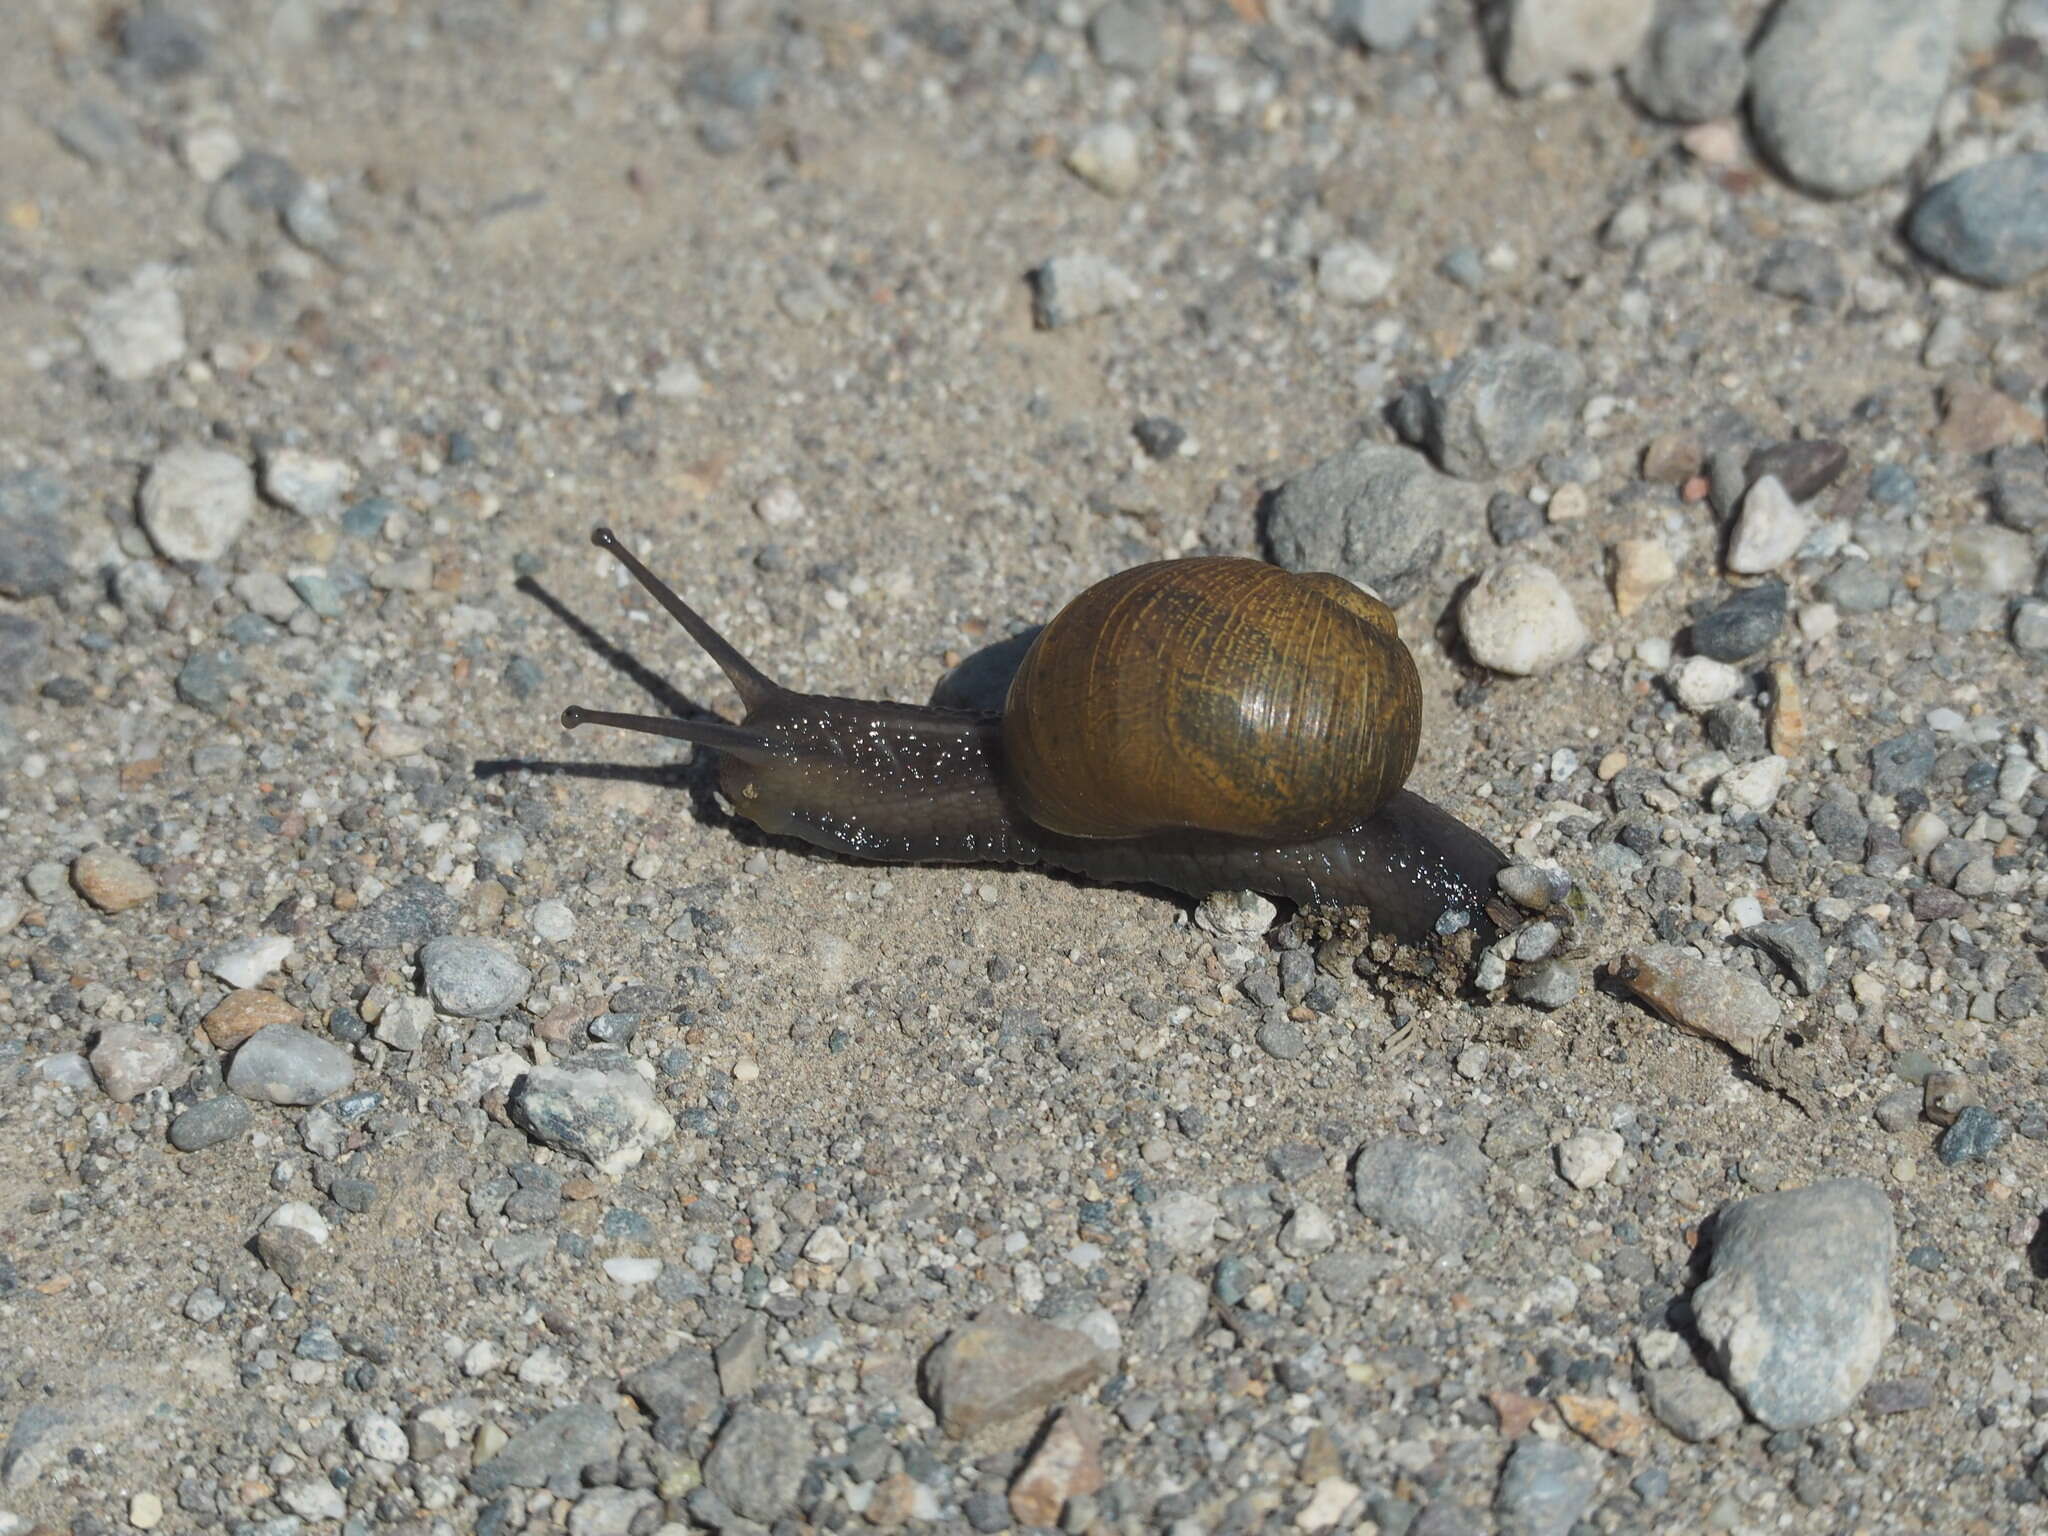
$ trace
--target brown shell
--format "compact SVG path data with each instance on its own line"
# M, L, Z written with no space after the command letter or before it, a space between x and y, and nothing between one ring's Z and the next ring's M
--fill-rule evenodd
M1416 756L1421 716L1419 676L1388 607L1337 575L1296 574L1250 559L1199 558L1137 566L1090 587L1053 618L1031 646L1009 690L1002 731L1011 784L1028 816L1041 827L1067 835L1104 838L1193 829L1274 841L1304 840L1366 816L1404 783Z

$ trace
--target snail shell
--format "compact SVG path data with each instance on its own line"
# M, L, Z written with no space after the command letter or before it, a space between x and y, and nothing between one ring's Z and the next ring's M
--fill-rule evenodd
M1387 605L1334 574L1294 574L1248 558L1172 560L1136 567L1097 583L1060 611L1036 638L1010 687L1004 712L1003 745L1011 788L1033 823L1070 837L1117 838L1188 829L1277 842L1310 838L1365 818L1401 786L1414 764L1421 726L1420 681Z

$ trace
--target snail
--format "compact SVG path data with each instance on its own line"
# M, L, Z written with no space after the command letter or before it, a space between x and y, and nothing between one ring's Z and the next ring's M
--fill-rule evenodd
M719 665L745 707L741 722L630 715L571 706L560 717L568 730L589 722L683 740L721 753L720 787L738 812L764 829L849 856L889 863L964 862L1048 867L1110 884L1153 884L1196 896L1245 888L1303 903L1365 907L1374 928L1412 942L1471 928L1488 938L1501 850L1444 810L1402 787L1416 757L1421 718L1419 675L1386 604L1334 574L1295 574L1250 558L1187 558L1132 567L1087 589L1043 627L1014 675L1002 714L798 693L773 682L601 526L592 535Z

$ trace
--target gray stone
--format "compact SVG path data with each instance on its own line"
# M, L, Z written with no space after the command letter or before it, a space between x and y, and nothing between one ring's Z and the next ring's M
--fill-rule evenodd
M21 600L57 591L69 577L70 532L63 519L67 496L63 483L39 471L27 470L0 475L0 596Z
M1964 587L1984 594L2009 595L2024 592L2034 583L2037 561L2030 536L2014 528L1981 525L1958 530L1949 541L1949 564L1956 581Z
M1123 269L1092 253L1077 251L1052 257L1032 274L1035 297L1035 319L1041 329L1056 329L1126 307L1140 296L1139 286Z
M2029 532L2036 532L2048 527L2048 450L2038 446L2006 446L1994 450L1991 459L1990 501L1995 516L2007 527Z
M1825 985L1827 978L1825 948L1818 928L1809 918L1766 921L1741 930L1740 940L1768 953L1795 983L1803 995L1812 996Z
M1937 751L1933 731L1922 727L1881 741L1871 749L1872 789L1880 795L1896 795L1906 790L1923 788L1934 770Z
M254 1123L253 1115L244 1099L226 1093L192 1105L179 1113L169 1127L169 1139L174 1148L182 1152L194 1152L238 1138L247 1133Z
M1692 649L1701 655L1727 663L1743 661L1767 648L1782 628L1787 609L1787 588L1782 581L1769 580L1747 589L1737 591L1694 621L1691 633Z
M624 1377L622 1386L654 1419L692 1427L708 1419L720 1405L720 1378L711 1351L699 1346L686 1346Z
M1690 1443L1705 1443L1733 1433L1743 1425L1741 1405L1725 1385L1694 1365L1679 1365L1646 1372L1643 1383L1646 1402L1653 1415L1675 1435Z
M1959 1110L1953 1123L1938 1140L1936 1151L1939 1161L1946 1166L1985 1160L2010 1140L2011 1130L2007 1123L1982 1106L1968 1104Z
M141 140L132 122L115 107L101 100L83 99L66 108L51 125L58 142L66 149L91 164L102 166L116 165L125 160L141 146Z
M723 1503L743 1517L765 1524L781 1518L794 1504L814 1449L808 1427L793 1415L749 1404L737 1408L724 1424L703 1464L704 1483Z
M2022 283L2048 267L2048 153L2003 155L1933 185L1917 202L1905 225L1908 239L1920 253L1952 273L1983 285L2002 287Z
M608 1410L591 1404L576 1404L551 1411L527 1427L513 1434L497 1454L474 1469L467 1479L472 1493L489 1500L513 1488L577 1487L583 1466L616 1459L623 1436L613 1416Z
M920 1373L925 1396L948 1436L965 1440L986 1427L1034 1414L1093 1383L1106 1366L1096 1343L1086 1334L1015 1314L995 1312L954 1330L926 1356Z
M1661 0L1645 44L1627 66L1626 81L1631 94L1648 114L1667 121L1697 123L1731 115L1738 107L1747 83L1744 38L1725 0Z
M280 1105L314 1105L345 1092L353 1079L353 1065L347 1052L339 1045L316 1036L295 1025L277 1023L259 1030L237 1049L226 1076L228 1089L245 1098Z
M0 613L0 701L26 698L34 691L46 667L46 632L40 623L21 614Z
M21 1404L0 1457L0 1485L12 1490L27 1489L72 1450L128 1442L157 1400L155 1396L122 1384L104 1381L51 1398L38 1395Z
M1088 25L1089 40L1098 62L1105 68L1133 74L1147 74L1158 68L1166 56L1167 42L1160 13L1149 0L1111 0L1095 13Z
M1840 1179L1737 1201L1715 1219L1709 1278L1694 1292L1693 1308L1700 1335L1713 1350L1722 1375L1753 1416L1772 1429L1800 1429L1848 1410L1871 1378L1893 1330L1889 1275L1897 1243L1889 1201L1878 1187L1862 1180Z
M1819 595L1846 616L1883 612L1890 604L1893 584L1867 560L1848 560L1823 579L1819 586Z
M121 382L138 382L182 359L186 345L182 307L168 268L152 262L138 269L127 283L95 300L80 323L80 330L93 357L112 379Z
M1198 1281L1184 1274L1170 1273L1149 1278L1131 1314L1129 1337L1133 1349L1140 1358L1154 1358L1193 1338L1208 1315L1207 1293Z
M194 444L171 449L155 459L142 485L138 502L141 525L158 552L168 559L192 562L221 561L248 523L256 506L254 479L247 465L232 454Z
M1510 983L1510 994L1517 1001L1544 1011L1556 1011L1574 1001L1582 989L1582 980L1578 967L1567 961L1552 959L1533 965L1526 971L1513 977Z
M1832 312L1841 303L1846 291L1837 252L1824 244L1800 237L1786 237L1773 242L1767 249L1754 277L1754 286L1771 296L1801 301Z
M1501 77L1511 90L1524 93L1562 79L1600 75L1626 64L1648 34L1654 11L1654 0L1506 0L1496 8Z
M1447 372L1429 383L1423 397L1422 424L1425 445L1445 472L1467 479L1483 479L1513 471L1562 444L1570 433L1586 389L1585 367L1576 355L1539 342L1518 341L1468 352Z
M1398 606L1422 592L1441 553L1446 529L1470 522L1474 508L1470 495L1456 482L1435 472L1419 453L1388 445L1361 441L1289 479L1274 496L1266 532L1275 562L1293 571L1331 571L1377 593L1390 605Z
M1790 178L1812 192L1845 197L1872 189L1903 172L1929 136L1947 81L1955 46L1956 0L1781 0L1750 55L1750 112L1759 144Z
M2014 647L2023 655L2033 658L2048 657L2048 601L2040 598L2023 599L2016 605L2011 624L2011 637Z
M182 1059L184 1049L176 1038L159 1030L137 1024L113 1024L103 1029L88 1059L103 1092L116 1103L128 1103L167 1080Z
M652 1520L643 1520L643 1511L658 1517L660 1501L650 1489L615 1486L597 1486L586 1491L571 1510L568 1520L569 1536L631 1536L637 1524L652 1525Z
M1431 8L1431 0L1338 0L1332 11L1333 23L1341 36L1347 34L1368 49L1381 52L1395 51L1404 47L1412 40L1421 21Z
M421 951L421 967L427 991L437 1010L458 1017L493 1020L520 1004L532 985L532 975L525 966L499 946L481 938L446 936L430 940Z
M650 1084L622 1057L585 1060L562 1066L538 1065L516 1081L506 1106L515 1124L540 1143L581 1159L614 1177L639 1164L647 1150L674 1134L675 1120L656 1098Z
M1394 1233L1428 1249L1459 1254L1478 1237L1487 1219L1483 1190L1486 1162L1477 1146L1461 1142L1450 1145L1436 1145L1396 1135L1365 1145L1356 1156L1352 1171L1354 1199L1361 1212Z
M368 905L344 917L329 930L336 946L344 952L418 945L449 931L460 913L457 901L424 876L413 874L380 894Z
M1565 1536L1590 1504L1600 1485L1601 1466L1571 1444L1526 1434L1516 1441L1505 1464L1493 1504L1502 1536Z

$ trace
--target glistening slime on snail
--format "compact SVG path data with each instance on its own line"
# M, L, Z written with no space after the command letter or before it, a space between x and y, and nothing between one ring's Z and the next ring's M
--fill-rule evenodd
M1245 888L1303 903L1366 907L1374 927L1411 942L1472 927L1485 939L1502 851L1449 813L1401 787L1415 760L1421 713L1417 669L1385 604L1333 574L1293 574L1248 558L1193 558L1136 566L1090 587L1047 623L1027 653L999 714L792 692L771 681L601 526L592 534L716 661L743 701L743 721L676 720L570 707L561 716L566 729L590 722L690 741L721 753L720 787L738 811L761 827L846 855L889 863L959 862L1045 866L1107 883L1154 884L1197 896Z

